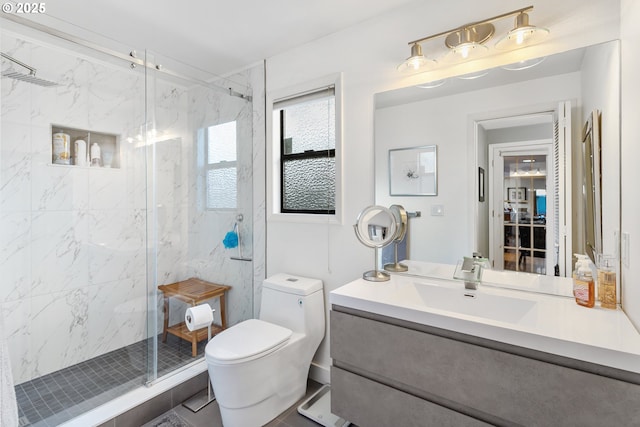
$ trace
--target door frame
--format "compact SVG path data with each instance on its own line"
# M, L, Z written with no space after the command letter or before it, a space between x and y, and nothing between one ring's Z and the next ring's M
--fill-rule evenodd
M554 164L553 159L553 140L549 139L490 144L488 148L489 152L489 207L490 211L489 234L489 259L494 267L503 270L504 260L503 256L504 236L504 220L503 216L504 208L504 165L503 160L504 156L545 155L546 159L546 176L547 204L545 243L546 250L545 265L546 275L554 275L554 248L553 229L557 226L554 222L554 205L548 201L553 201L555 196L554 192L553 171ZM562 261L559 256L558 263Z

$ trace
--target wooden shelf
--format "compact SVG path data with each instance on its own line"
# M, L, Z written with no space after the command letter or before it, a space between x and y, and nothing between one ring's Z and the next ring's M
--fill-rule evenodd
M232 286L216 284L195 278L190 278L186 280L170 284L158 286L158 289L164 293L164 325L162 342L166 342L167 334L175 335L192 343L192 355L194 358L197 354L197 343L208 338L208 331L206 327L195 331L189 331L184 321L172 326L168 326L169 314L169 299L173 297L188 304L195 306L207 300L214 298L219 298L220 306L220 315L221 325L211 324L211 335L213 336L219 333L226 328L226 319L225 294Z
M189 331L184 321L180 323L168 327L166 332L191 342L195 333L196 337L196 341L199 342L208 339L208 329L204 328L193 331ZM213 324L211 326L211 337L223 331L224 329L222 326Z

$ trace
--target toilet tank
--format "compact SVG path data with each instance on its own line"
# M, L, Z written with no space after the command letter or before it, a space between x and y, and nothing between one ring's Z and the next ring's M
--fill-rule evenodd
M288 328L295 332L324 336L325 315L324 304L323 284L321 280L296 276L290 274L280 273L267 278L263 284L259 319Z

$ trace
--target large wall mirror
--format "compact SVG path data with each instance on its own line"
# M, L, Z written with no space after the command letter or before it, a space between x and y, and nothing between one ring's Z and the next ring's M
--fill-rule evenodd
M423 211L422 217L410 221L408 259L453 264L477 251L489 258L495 269L549 275L571 276L573 252L587 253L588 242L593 241L586 224L594 224L594 215L600 219L599 229L591 230L601 236L598 251L615 255L620 214L620 101L620 46L617 40L487 71L486 75L473 79L450 78L440 86L427 84L380 93L375 95L375 177L376 203L385 206L400 204L410 211ZM438 157L438 191L436 196L391 196L389 189L388 150L437 145ZM589 120L596 120L601 144L599 153L599 212L593 211L595 203L585 203L585 195L595 187L585 172L593 169L593 153L584 149L584 127Z

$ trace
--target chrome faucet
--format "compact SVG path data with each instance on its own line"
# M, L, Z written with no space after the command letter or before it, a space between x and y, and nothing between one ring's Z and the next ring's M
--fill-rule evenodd
M459 279L464 281L465 289L477 290L482 277L483 268L489 265L488 259L481 257L479 253L474 253L472 257L464 257L462 263L457 266L454 275L454 279Z

